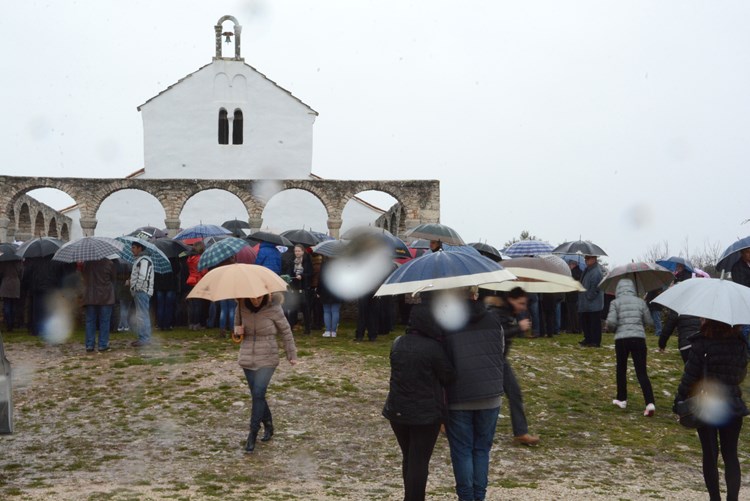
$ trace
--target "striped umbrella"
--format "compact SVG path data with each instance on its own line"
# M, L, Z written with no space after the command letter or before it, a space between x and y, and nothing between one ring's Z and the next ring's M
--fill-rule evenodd
M553 250L553 246L546 242L535 240L520 240L522 241L516 242L505 249L504 253L512 258L528 256L534 256L542 254L549 254Z
M56 261L71 263L78 262L96 261L107 258L117 257L124 246L123 244L117 245L117 242L112 239L105 239L97 237L84 237L77 240L69 242L62 246L54 255L52 259Z
M197 266L198 270L208 269L214 267L239 253L245 247L249 246L247 241L234 237L229 237L220 240L210 246L202 253Z
M173 272L172 265L166 255L154 244L135 237L127 236L123 236L116 239L125 244L119 253L120 257L129 263L133 264L136 258L132 251L131 247L132 243L139 243L144 249L144 253L151 259L156 273L164 274Z

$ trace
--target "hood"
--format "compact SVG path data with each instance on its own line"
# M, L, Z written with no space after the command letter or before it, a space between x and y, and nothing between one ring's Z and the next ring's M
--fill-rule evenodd
M413 333L410 331L416 331L425 336L440 340L444 337L444 332L433 316L432 311L427 302L412 306L409 320L409 326L406 333Z
M636 291L634 283L631 279L627 278L623 278L617 283L616 290L616 297L627 296L636 296Z

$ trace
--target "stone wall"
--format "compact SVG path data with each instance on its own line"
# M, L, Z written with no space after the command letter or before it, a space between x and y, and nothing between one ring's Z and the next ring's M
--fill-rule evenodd
M0 219L4 218L8 220L5 234L0 241L24 241L35 237L46 236L58 238L64 241L69 239L72 220L54 209L25 194L21 194L11 199L10 203L4 206L5 210L0 215Z

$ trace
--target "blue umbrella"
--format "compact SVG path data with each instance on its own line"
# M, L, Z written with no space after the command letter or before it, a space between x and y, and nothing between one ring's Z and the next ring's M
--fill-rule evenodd
M197 266L197 270L201 270L214 267L235 255L246 246L249 245L247 241L233 237L229 237L218 241L209 247L202 253Z
M119 252L120 257L132 265L135 262L136 258L132 252L131 244L135 242L144 247L144 253L150 257L156 273L164 274L173 272L172 266L166 255L154 244L138 238L130 236L122 236L115 239L127 244Z
M520 240L522 241L516 242L505 249L504 253L511 257L535 256L541 254L549 254L553 250L553 246L546 242L534 240Z
M691 273L694 273L694 268L691 263L687 260L681 257L677 256L670 256L669 258L661 260L657 260L656 263L673 272L676 270L676 265L679 264L683 265L686 270Z
M730 272L735 263L740 259L740 251L750 248L750 235L733 243L723 252L716 266L717 270L722 271Z
M392 295L419 292L423 290L439 290L501 282L517 278L498 264L480 254L474 248L466 247L471 251L466 250L454 251L441 251L425 254L406 263L391 274L377 291L375 296Z
M220 226L207 224L200 224L185 229L178 233L174 238L176 240L183 240L195 238L202 238L219 235L229 234L233 233L229 230Z

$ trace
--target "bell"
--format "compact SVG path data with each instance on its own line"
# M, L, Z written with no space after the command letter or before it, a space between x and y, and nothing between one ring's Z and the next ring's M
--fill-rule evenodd
M231 43L231 38L233 35L233 33L228 31L221 34L224 36L225 36L225 43L227 43L227 44Z

